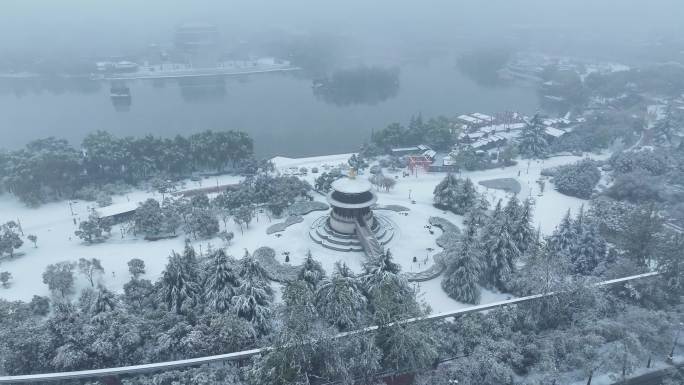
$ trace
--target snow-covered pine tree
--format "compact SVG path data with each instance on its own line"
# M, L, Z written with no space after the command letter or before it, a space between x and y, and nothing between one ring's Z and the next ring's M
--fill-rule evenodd
M588 218L581 221L575 221L580 224L578 230L579 233L575 242L570 249L570 260L573 266L575 273L585 275L591 274L605 256L607 252L607 245L605 240L599 232L598 225Z
M495 275L495 285L501 290L506 290L506 285L510 279L515 269L515 265L520 256L520 252L518 249L511 233L510 223L507 221L503 221L499 233L498 239L491 251L493 256L491 256L495 263L495 267L494 271Z
M511 223L515 223L519 217L520 213L520 203L515 196L511 196L509 200L504 208L504 213L505 219Z
M315 304L320 314L331 324L336 326L341 330L348 330L358 326L361 318L366 307L367 301L364 295L359 281L350 274L349 268L345 265L338 262L331 277L324 277L318 286L315 298Z
M467 303L475 304L479 303L480 297L480 289L478 284L481 274L481 252L477 245L477 224L471 219L466 228L464 236L457 250L452 250L448 258L448 265L443 279L441 285L445 292L451 297L459 301Z
M245 253L242 259L239 260L238 267L238 275L242 281L247 280L253 281L268 282L268 276L265 270L257 260L245 249Z
M682 250L684 250L684 234L672 231L665 231L659 237L658 245L655 252L658 269L661 273L670 294L674 297L684 294L684 258L682 258Z
M240 285L240 281L234 268L234 261L226 255L223 249L218 249L210 258L208 273L206 280L204 294L206 302L211 309L218 312L224 312L229 309L232 299L235 295L237 289Z
M493 210L490 216L485 218L485 222L479 237L479 243L481 246L485 263L481 278L484 283L490 283L494 281L495 272L494 271L496 266L493 260L490 258L491 254L491 250L496 240L501 221L503 220L503 213L501 200L499 200Z
M449 173L435 188L433 193L435 206L450 210L458 206L459 184L459 180L454 175Z
M513 225L513 233L516 244L521 253L526 253L535 241L536 238L535 231L531 226L533 205L531 198L529 198L524 200L518 211L518 215Z
M273 300L273 292L268 280L266 272L257 260L245 250L245 254L239 262L238 270L241 284L232 300L232 305L234 310L238 316L252 323L255 328L264 334L270 329L269 325L271 312L270 305Z
M181 258L184 264L188 274L193 282L197 282L198 284L203 281L202 274L196 252L193 246L186 239L184 250Z
M365 272L364 281L367 291L370 292L383 284L390 284L399 287L408 286L407 282L400 274L401 269L399 265L393 262L391 251L388 248L379 258L366 262L364 265Z
M270 328L269 326L271 313L270 304L273 298L273 293L269 284L260 280L244 279L241 283L236 295L232 299L232 305L235 312L238 316L250 322L256 329L262 333L266 333Z
M516 262L520 256L520 251L517 246L512 233L512 225L505 214L501 212L500 206L499 202L490 223L485 230L488 234L483 245L488 268L487 280L499 289L504 290L514 271Z
M165 270L162 275L160 282L160 299L167 305L169 310L172 310L179 314L196 303L201 291L198 283L195 279L196 276L193 271L194 268L187 262L190 260L174 252L173 251Z
M479 227L484 226L486 222L487 215L487 211L489 208L489 203L484 196L480 196L475 202L467 211L465 217L465 222L468 223L472 220Z
M573 221L569 209L561 221L552 234L547 240L549 250L553 253L559 253L568 254L571 246L576 243L577 235L576 229L573 225Z
M375 312L376 322L384 322L390 319L395 320L398 315L403 314L417 314L419 307L415 300L415 294L405 277L400 272L400 266L393 262L391 253L388 249L383 255L375 260L367 262L364 266L366 273L362 278L364 286L365 293L369 300L371 307ZM386 310L387 314L379 314L378 311L383 312Z
M606 255L608 250L606 241L600 233L599 225L594 218L585 214L582 206L577 216L573 219L568 212L554 232L547 240L548 248L550 252L557 256L570 262L572 270L575 274L587 275L592 273Z
M548 147L548 143L545 138L545 127L539 114L535 114L535 116L526 124L521 133L519 140L519 150L522 155L532 158L542 158L546 156Z
M466 180L460 185L458 189L457 200L457 205L455 209L455 212L461 215L465 214L468 210L476 204L478 197L478 193L476 188L470 178L466 178Z
M324 270L319 262L313 259L312 255L310 250L307 250L306 258L298 275L298 279L306 281L309 286L312 290L315 290L318 284L326 275Z

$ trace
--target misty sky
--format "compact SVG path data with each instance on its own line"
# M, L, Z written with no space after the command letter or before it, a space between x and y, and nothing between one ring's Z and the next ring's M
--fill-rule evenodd
M561 31L566 35L592 35L605 39L639 39L674 33L684 16L684 2L680 0L428 0L420 1L382 0L353 0L337 1L315 0L120 0L1 0L0 5L0 52L38 52L51 53L77 50L86 54L125 50L153 42L168 41L175 26L186 21L205 21L217 24L224 35L243 38L270 31L323 32L365 38L391 40L412 39L418 41L422 39L447 40L452 37L465 36L496 40L512 30Z

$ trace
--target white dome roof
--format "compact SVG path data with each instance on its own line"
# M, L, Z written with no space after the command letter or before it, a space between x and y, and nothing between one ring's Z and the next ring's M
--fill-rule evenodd
M341 193L350 194L358 194L366 192L371 190L372 186L367 180L358 178L352 179L347 177L343 177L333 182L331 186L334 190Z

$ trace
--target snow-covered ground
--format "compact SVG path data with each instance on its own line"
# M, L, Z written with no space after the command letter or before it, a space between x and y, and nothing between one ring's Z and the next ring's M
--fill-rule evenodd
M88 204L81 202L73 206L74 218L67 202L50 203L35 209L27 208L10 195L1 195L0 200L0 222L20 220L24 233L38 235L38 249L28 242L18 251L25 255L0 262L0 271L10 271L14 277L10 289L0 289L0 297L12 300L30 300L33 295L48 295L48 287L42 283L41 275L47 265L62 261L75 261L82 257L100 259L106 271L100 282L112 290L120 291L129 278L127 263L131 258L144 259L147 270L146 277L155 281L161 273L172 250L182 250L185 240L184 236L151 242L128 235L122 238L120 229L116 226L107 242L87 246L73 234L76 229L75 220L87 218ZM396 204L411 208L407 216L386 210L378 211L396 224L398 229L393 240L388 245L397 261L405 271L418 271L426 269L433 263L431 256L442 250L434 242L440 231L430 234L425 227L430 216L441 216L460 226L462 217L435 208L432 204L433 189L446 174L421 172L416 176L402 177L401 173L388 175L398 175L396 187L390 192L378 191L379 205ZM259 215L242 234L238 226L229 222L227 230L235 232L235 239L226 250L236 258L242 257L245 249L251 251L262 246L268 246L276 250L276 257L284 261L284 252L290 252L290 264L300 264L309 249L328 272L332 271L335 261L345 261L354 271L359 271L364 260L363 253L340 253L325 248L311 241L308 232L312 222L325 213L314 212L305 216L303 222L290 226L279 236L266 234L266 228L273 223L263 214ZM536 201L534 221L544 234L550 234L568 209L575 213L585 201L559 194L548 181L542 195L537 182L541 169L574 162L582 158L574 156L563 156L540 161L521 161L518 166L475 172L462 172L461 177L470 177L492 203L511 196L503 191L487 189L476 183L482 180L507 177L517 179L522 187L519 198L531 197ZM327 165L332 167L346 162L350 154L295 159L279 157L273 159L279 172L290 173L297 167L319 167L319 173L301 177L311 182L324 170L322 166ZM430 281L417 284L425 301L437 312L466 306L449 298L441 289L439 277ZM114 197L114 203L139 202L151 197L160 198L159 194L143 191L133 191L128 194ZM202 180L203 187L239 182L239 177L225 176ZM206 251L209 246L221 247L224 243L217 238L192 242L198 250ZM510 295L483 291L482 303L504 299ZM77 289L87 286L86 280L78 276ZM188 182L187 188L199 187L197 182ZM315 194L317 200L325 201L323 195ZM603 159L608 155L593 157ZM419 262L413 262L414 255Z

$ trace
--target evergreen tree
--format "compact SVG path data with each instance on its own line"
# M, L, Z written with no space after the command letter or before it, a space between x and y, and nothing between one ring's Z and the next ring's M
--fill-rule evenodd
M519 207L517 218L513 222L513 233L516 244L521 253L525 253L531 247L533 242L535 242L535 232L531 225L533 204L531 198L523 200L522 206Z
M479 199L481 199L473 183L469 178L464 181L457 178L450 173L434 188L434 203L436 207L443 209L449 210L459 215L463 215L477 205L480 204Z
M305 281L297 280L287 284L283 292L284 313L280 318L283 324L274 335L272 346L252 368L249 372L251 383L267 385L282 384L306 384L315 381L327 382L341 380L345 383L352 383L357 375L369 371L373 372L378 370L379 352L372 346L356 345L357 340L364 339L352 335L344 339L333 338L335 330L319 323L316 312L312 304L312 293Z
M364 279L367 291L371 292L376 288L384 284L389 284L400 289L409 285L400 274L401 268L399 265L393 262L391 251L388 248L379 258L369 261L364 264L365 274Z
M684 235L672 231L668 231L661 235L655 252L658 268L665 280L668 291L675 298L684 294L684 258L681 256L684 249Z
M560 259L569 261L575 274L586 275L591 274L594 270L604 258L607 252L607 244L599 230L598 223L592 218L586 215L582 206L576 218L572 220L569 210L561 222L547 241L549 252L555 255Z
M504 208L504 216L507 221L512 224L516 222L520 215L520 209L521 211L520 203L515 196L511 196L509 200Z
M663 229L663 220L652 205L643 209L639 209L635 210L625 218L624 230L621 235L618 244L637 265L643 267L648 267L651 261L652 256L657 243L657 234Z
M515 265L520 256L520 252L515 243L511 233L510 224L505 220L500 228L498 240L490 250L490 258L493 262L494 266L493 270L495 279L494 283L501 291L506 290L506 286L512 275L515 270Z
M269 278L266 271L256 259L246 250L245 251L243 258L239 260L238 265L238 272L240 280L247 280L256 281L267 282Z
M472 220L467 225L464 236L457 250L450 251L448 258L448 264L442 282L442 287L449 296L461 302L476 304L480 301L480 290L477 284L481 275L481 252L477 245L477 231L475 222Z
M247 279L243 280L237 291L237 293L232 299L232 305L237 315L242 318L250 322L260 332L265 333L270 329L269 325L271 313L270 306L273 295L270 286L266 283Z
M403 324L399 323L388 327L384 327L380 329L375 338L376 343L383 352L382 366L398 372L409 371L420 371L432 367L439 354L437 350L438 343L436 338L429 328L424 328L415 323L409 323Z
M436 206L445 209L451 209L458 206L458 198L459 180L452 174L447 174L445 178L436 186L433 193L434 195L434 202Z
M326 274L321 265L318 261L314 260L312 256L310 249L307 253L305 260L300 270L298 275L298 279L306 282L312 290L315 290L319 282L324 278Z
M493 262L490 258L490 249L496 240L500 223L503 219L503 211L501 203L501 200L499 200L490 215L486 219L479 238L479 242L485 263L484 264L482 274L482 279L483 283L488 283L493 281L494 271L495 266Z
M485 225L487 216L487 211L489 208L489 203L484 196L480 196L476 201L474 205L470 207L466 213L464 221L467 223L473 222L476 226L480 227Z
M571 247L577 242L577 233L573 225L573 221L569 209L561 221L547 241L549 245L549 250L555 253L561 253L568 255Z
M225 312L230 306L232 299L236 295L236 290L240 285L239 279L234 269L232 259L225 254L224 250L219 248L210 258L210 260L204 295L209 307L218 312Z
M672 110L672 101L669 101L666 108L665 112L665 116L661 119L655 124L654 129L656 139L662 142L666 142L672 144L673 140L676 136L676 127L674 121Z
M506 286L512 275L515 269L515 264L520 256L520 251L517 246L512 233L512 225L506 214L501 211L501 206L499 201L489 224L484 229L485 234L483 239L481 240L487 264L487 269L486 280L501 290L505 290Z
M457 212L462 215L470 208L476 205L479 195L475 186L470 178L466 178L464 182L460 186L458 195L458 199Z
M239 262L239 274L241 283L236 294L232 300L232 305L237 315L253 324L254 328L264 333L270 329L269 325L271 313L269 306L273 299L273 292L268 281L267 275L260 263L245 251L245 255Z
M530 120L522 130L519 140L519 150L522 155L533 158L543 158L546 156L548 148L548 143L545 138L545 128L541 117L538 113Z
M150 198L140 204L135 213L134 220L134 228L136 233L140 233L147 236L156 236L164 232L164 218L160 204L157 200Z
M566 195L578 197L584 199L589 199L601 177L601 173L596 162L589 159L584 159L573 164L565 165L556 168L552 181L559 192Z
M574 267L576 273L586 275L591 274L594 270L604 258L607 253L607 244L600 232L597 224L592 220L586 218L581 223L578 233L577 243L571 248L570 255L570 259Z
M193 306L197 301L200 294L200 288L195 273L195 267L189 263L191 260L189 255L182 255L172 252L172 254L160 280L160 299L167 305L169 310L173 310L177 314L182 314L183 311Z
M308 318L313 319L318 317L317 309L314 303L314 293L311 289L310 285L307 281L300 279L296 279L296 280L288 282L285 286L282 293L282 300L286 306L284 310L284 317L287 322L292 319L296 319L304 315Z
M352 276L347 266L338 262L332 276L323 278L318 287L315 298L315 304L321 316L341 330L349 330L359 326L367 301L363 294L360 284L356 278Z
M376 322L384 322L390 319L396 319L401 315L405 315L409 314L416 315L420 314L420 309L415 299L415 292L409 285L407 280L400 272L400 266L393 262L391 253L388 249L385 253L375 260L370 261L364 264L365 274L362 278L366 295L369 300L370 307L375 314Z

